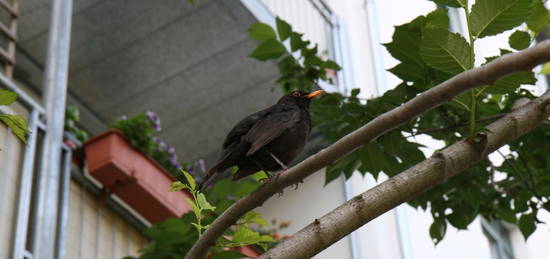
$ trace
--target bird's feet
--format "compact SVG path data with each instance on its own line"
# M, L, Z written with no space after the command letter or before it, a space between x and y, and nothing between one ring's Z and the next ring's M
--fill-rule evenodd
M276 157L273 153L269 152L269 153L274 160L280 165L283 171L286 171L288 168L285 164Z

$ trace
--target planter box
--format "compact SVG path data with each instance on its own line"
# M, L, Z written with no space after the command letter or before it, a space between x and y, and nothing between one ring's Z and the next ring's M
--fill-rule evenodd
M184 197L193 198L186 191L170 192L169 187L175 179L157 163L139 151L132 147L121 133L115 130L110 130L89 140L84 144L89 173L111 192L115 194L150 222L155 223L171 217L178 217L191 209Z

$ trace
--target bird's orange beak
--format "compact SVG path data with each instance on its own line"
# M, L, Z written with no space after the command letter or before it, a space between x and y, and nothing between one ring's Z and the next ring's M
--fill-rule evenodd
M315 91L307 95L308 99L309 97L310 99L315 97L325 92L322 90L318 90L316 91Z

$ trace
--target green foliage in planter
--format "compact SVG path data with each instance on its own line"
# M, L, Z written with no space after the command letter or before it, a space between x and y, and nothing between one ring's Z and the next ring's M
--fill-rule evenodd
M78 107L74 105L68 105L66 108L64 128L65 132L69 133L82 143L83 143L88 139L89 135L86 131L77 126L77 122L78 122L80 118L79 114L80 115Z
M120 131L127 138L131 145L156 161L174 176L177 177L180 170L183 166L178 160L175 148L171 145L166 143L154 134L158 133L161 129L161 124L159 116L153 112L147 111L147 112L137 114L131 117L122 116L109 126Z

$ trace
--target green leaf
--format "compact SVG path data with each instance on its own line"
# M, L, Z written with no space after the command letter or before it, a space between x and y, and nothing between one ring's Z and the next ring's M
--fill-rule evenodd
M446 230L446 224L444 220L442 219L434 219L433 223L431 225L429 230L430 236L435 244L439 243L443 238L445 236Z
M209 210L214 211L215 209L215 207L210 204L206 199L206 198L203 193L199 193L197 197L197 203L200 209L203 210Z
M469 45L461 35L456 33L451 33L444 29L435 29L427 28L423 30L422 36L423 35L420 47L420 55L422 56L423 60L435 69L455 74L465 71L473 67L470 58L470 49Z
M521 50L526 48L529 47L531 39L530 35L527 32L523 31L517 30L509 36L509 45L513 48L517 50Z
M302 36L304 35L296 32L291 32L290 37L290 41L291 51L294 52L305 47L309 44L309 41L306 41L302 40Z
M271 59L276 59L280 57L287 52L286 48L278 41L274 39L268 39L262 43L254 50L250 56L256 59L263 61Z
M530 235L535 231L536 227L535 221L535 217L532 213L530 214L523 214L519 219L518 226L525 239L526 241Z
M291 26L285 21L281 19L278 17L276 17L276 24L278 33L280 40L280 41L284 41L289 38L290 34L292 30Z
M227 246L230 247L242 246L261 243L262 242L274 242L275 240L271 237L267 235L261 235L257 232L255 232L248 228L242 225L239 225L236 230L233 236L233 238Z
M532 11L526 21L528 28L536 33L540 32L542 30L550 25L550 11L546 8L544 4L544 0L534 0Z
M537 81L533 72L528 72L522 71L524 72L518 72L507 75L496 81L494 85L486 88L485 92L493 94L502 94L511 93L515 91L519 86L525 84L534 85Z
M270 225L264 217L263 219L263 216L257 212L253 211L250 211L244 215L240 220L241 224L247 224L254 223L262 226L266 226Z
M482 38L488 36L495 35L515 27L521 24L529 14L531 4L532 0L476 0L474 5L472 6L471 17L472 34L477 38Z
M337 71L341 70L341 67L335 62L331 60L326 60L328 61L324 61L323 66L325 68L332 69Z
M169 191L173 192L182 190L183 189L189 188L190 187L184 184L179 181L173 181L171 185Z
M388 133L386 134L381 137L381 141L385 151L386 151L391 154L395 154L399 152L401 149L402 144L404 139L400 131L399 130L395 130Z
M230 251L222 251L213 255L211 259L232 259L245 258L249 258L247 256L236 251L228 250Z
M187 197L183 197L192 208L194 214L196 218L197 219L201 218L201 210L193 200Z
M474 220L477 215L478 211L474 209L467 206L463 206L458 208L453 208L454 212L447 216L447 218L450 224L458 229L467 229L468 225Z
M398 26L396 26L392 38L392 42L385 44L384 45L390 54L397 59L412 66L416 65L422 68L426 65L423 62L419 52L421 39L421 28L427 24L432 28L447 28L449 25L449 21L446 10L442 9L438 9L425 16L420 16L409 23Z
M19 96L15 93L14 92L2 89L0 89L0 105L8 105L12 104L17 98Z
M22 116L18 115L6 114L0 114L0 121L4 122L21 141L26 144L27 142L26 138L26 134L30 133L30 131L25 120Z
M276 39L276 35L275 32L272 27L267 24L258 22L256 22L251 25L249 29L250 36L254 39L259 41L263 41L271 39Z
M184 175L186 179L189 184L190 190L193 191L194 191L196 187L196 183L195 180L191 174L190 174L186 171L182 169L181 170L181 171Z
M406 82L410 82L421 83L425 82L427 77L427 72L425 68L425 67L410 63L405 63L403 62L398 64L394 67L388 70L389 71Z

